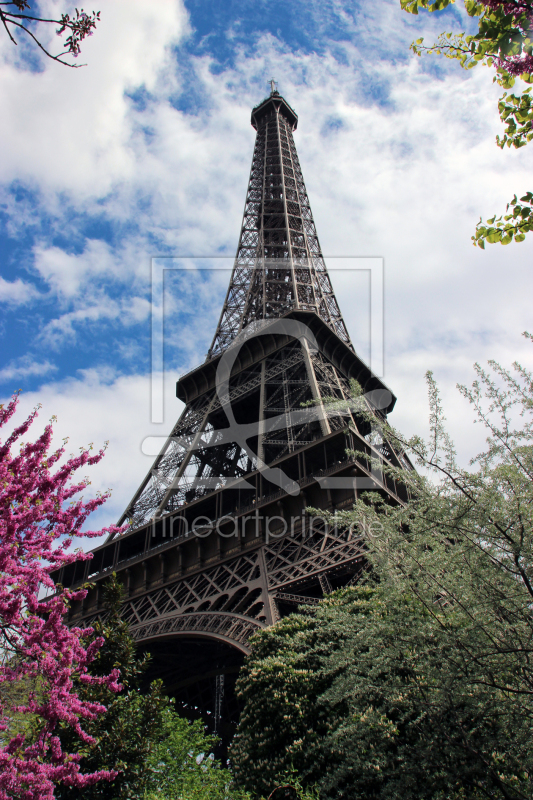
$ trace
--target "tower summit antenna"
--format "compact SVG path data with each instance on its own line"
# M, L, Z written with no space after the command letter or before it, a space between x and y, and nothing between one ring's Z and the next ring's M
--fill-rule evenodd
M271 96L278 93L277 91L277 87L278 85L272 77L269 82L271 93L270 91Z

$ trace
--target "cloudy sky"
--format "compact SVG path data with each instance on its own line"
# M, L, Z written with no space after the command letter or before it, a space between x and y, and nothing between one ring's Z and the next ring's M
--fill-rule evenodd
M1 330L0 398L22 388L21 414L41 403L40 424L56 414L58 438L70 436L69 449L109 441L108 454L92 473L93 489L113 488L113 496L95 524L109 524L118 517L152 462L140 449L145 436L166 434L181 411L173 392L176 377L202 360L213 336L229 273L204 270L186 276L173 269L165 278L165 412L162 424L151 422L151 346L152 258L180 258L171 264L230 266L237 243L254 141L249 110L266 96L271 76L300 117L295 138L321 242L355 347L365 359L369 353L369 273L338 273L339 256L380 256L385 262L385 380L399 398L392 420L407 433L424 432L426 421L425 371L433 370L441 386L449 424L464 463L481 445L483 436L454 385L473 380L473 361L531 362L531 352L520 332L531 328L531 270L533 242L475 250L470 239L478 219L502 210L513 195L530 189L533 148L501 153L494 141L501 129L491 71L479 68L465 74L455 63L410 54L411 40L470 24L459 6L441 15L413 17L399 10L399 0L158 0L101 0L101 24L82 49L83 68L73 70L39 57L21 41L17 48L0 37L0 280ZM69 8L64 2L41 3L46 14ZM42 34L56 48L53 30Z

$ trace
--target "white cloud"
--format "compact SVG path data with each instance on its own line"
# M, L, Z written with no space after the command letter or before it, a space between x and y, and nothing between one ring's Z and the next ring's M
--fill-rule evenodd
M72 342L76 340L77 336L76 324L83 323L94 323L100 320L116 320L120 315L120 305L109 298L101 298L99 302L93 303L64 314L46 324L39 337L48 346L58 348L66 341Z
M139 287L144 288L149 285L151 273L151 254L146 251L146 241L138 234L127 236L115 247L100 239L85 239L83 251L78 253L68 252L57 246L51 246L41 243L33 248L34 267L42 279L46 281L53 293L67 303L94 293L103 285L114 287L127 285L130 291Z
M124 324L131 324L145 320L151 314L151 303L143 297L134 297L127 301L127 307L124 307L123 312Z
M75 193L78 199L105 195L116 181L130 180L135 170L135 158L131 147L129 117L130 103L125 92L143 87L151 91L168 63L170 47L186 35L188 29L187 16L181 0L167 0L155 4L139 0L107 0L95 35L83 42L83 60L88 65L80 69L69 69L44 58L42 73L17 70L10 62L13 47L4 35L0 41L0 53L6 58L0 67L0 137L3 147L0 181L21 180L50 191L65 191ZM57 49L58 41L52 26L44 26L42 35L51 39L51 46ZM64 3L48 2L42 6L51 15L58 14Z
M0 370L0 385L19 378L24 379L30 377L41 377L57 370L57 366L51 363L47 360L43 362L34 361L29 355L12 361Z
M125 297L114 300L102 293L94 292L88 303L85 298L80 300L76 309L65 313L51 320L45 325L37 338L47 346L59 348L67 341L71 343L80 336L84 336L83 327L86 323L93 324L100 321L110 321L126 327L145 320L149 316L151 309L151 303L142 297Z
M27 304L39 296L39 294L33 285L23 281L19 278L12 282L7 281L0 276L0 303L5 303L13 306Z
M66 298L70 298L78 294L88 283L103 275L108 278L114 274L115 262L110 246L105 242L97 240L87 240L84 251L80 254L70 254L58 247L45 247L41 245L34 247L34 266L56 295Z

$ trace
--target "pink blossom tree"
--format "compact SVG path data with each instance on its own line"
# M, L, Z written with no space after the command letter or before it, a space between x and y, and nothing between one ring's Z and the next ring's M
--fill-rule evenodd
M0 800L16 797L22 800L49 800L54 797L54 785L59 781L79 789L103 779L112 780L117 773L103 771L82 775L79 768L80 754L63 751L57 733L59 726L70 726L86 744L94 742L83 730L84 720L92 720L106 709L101 704L80 700L73 682L105 684L114 691L120 690L118 669L103 678L89 676L87 666L94 658L103 641L100 637L88 644L88 637L92 630L66 626L65 616L69 603L85 596L86 590L70 591L55 586L50 573L66 564L91 558L91 554L70 550L74 536L96 537L115 528L92 533L80 531L89 515L107 500L107 493L85 503L79 495L88 486L88 480L73 481L72 476L81 467L98 463L103 456L103 449L95 455L86 450L60 464L65 447L51 451L52 427L50 423L34 443L20 443L38 413L34 411L0 446ZM13 714L31 721L30 733L9 733ZM7 406L0 406L0 429L15 413L18 397L14 396ZM18 688L24 687L21 704L12 704ZM43 596L43 588L55 591L50 597Z

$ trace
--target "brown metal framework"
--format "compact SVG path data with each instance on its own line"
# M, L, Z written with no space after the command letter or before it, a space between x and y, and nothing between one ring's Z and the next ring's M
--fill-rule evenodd
M405 488L371 467L377 461L411 467L405 456L374 436L371 425L351 402L350 379L354 377L368 394L367 408L382 417L392 409L395 399L354 352L337 304L322 256L292 135L298 117L275 91L251 113L257 136L237 257L218 327L205 363L178 381L177 392L186 408L120 521L130 520L129 531L94 550L92 561L66 566L57 577L65 586L94 581L85 601L74 606L71 618L88 622L102 613L102 587L111 571L117 571L127 590L123 613L139 643L155 653L153 675L161 675L188 713L203 713L216 730L235 720L237 709L232 688L242 655L249 652L249 637L301 604L312 605L332 589L356 581L364 564L364 531L340 529L307 509L314 507L331 513L350 508L362 492L373 488L392 503L407 501ZM224 359L231 358L225 385L220 379Z
M342 340L351 343L335 297L321 250L292 133L297 127L297 115L275 90L269 98L252 111L252 123L257 133L239 243L234 268L218 326L208 356L210 358L224 351L238 333L254 320L280 317L289 311L298 309L313 311L330 326Z

